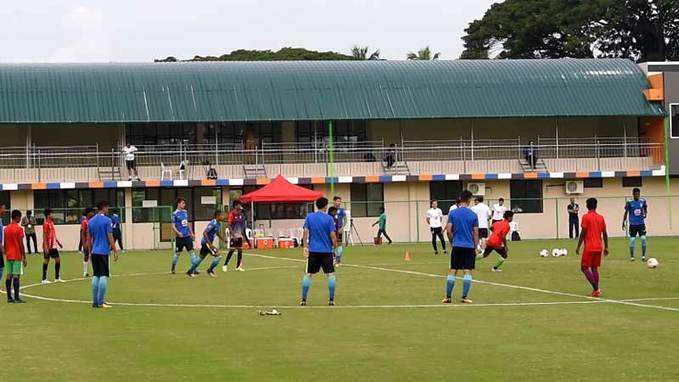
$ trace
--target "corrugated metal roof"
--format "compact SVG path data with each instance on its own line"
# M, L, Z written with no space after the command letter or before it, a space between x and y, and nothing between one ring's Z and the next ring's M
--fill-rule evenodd
M562 59L558 60L484 60L430 61L254 62L133 64L0 64L0 122L133 122L156 121L223 121L428 118L574 116L656 116L665 114L661 106L646 101L641 92L649 86L643 72L632 61L621 59Z

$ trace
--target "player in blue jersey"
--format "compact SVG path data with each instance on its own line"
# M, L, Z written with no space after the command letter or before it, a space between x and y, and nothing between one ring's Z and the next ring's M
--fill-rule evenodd
M110 275L109 264L109 256L113 251L114 261L118 261L118 253L112 233L111 220L107 215L108 214L109 204L103 201L98 203L97 208L97 214L88 221L88 228L91 250L91 259L93 271L92 286L93 308L109 308L110 306L105 300L106 292Z
M112 232L114 239L117 243L118 247L121 252L124 252L124 248L122 239L121 222L120 216L114 212L110 216L112 223Z
M174 274L179 257L184 249L191 254L191 259L195 258L195 253L193 245L195 237L193 232L189 224L189 217L186 208L186 200L180 196L176 202L176 209L172 215L172 228L176 236L171 271Z
M302 242L304 249L304 255L307 260L306 273L302 282L302 294L300 303L301 307L307 305L307 298L311 283L312 276L322 270L328 277L328 285L329 295L328 306L335 306L334 299L335 295L336 281L333 257L337 246L336 227L334 219L327 214L328 204L328 200L323 197L316 201L316 205L317 211L308 215L305 220L304 225L304 232Z
M627 222L629 222L629 227L630 260L634 262L635 258L634 252L636 239L638 235L641 241L642 253L642 261L646 261L646 256L647 242L645 220L648 212L646 200L640 197L640 188L634 188L632 192L633 199L626 202L624 211L622 227L625 230Z
M203 236L201 239L201 248L198 256L191 259L191 266L187 273L188 277L194 277L201 262L209 255L215 257L212 262L207 271L208 275L212 277L217 277L214 270L218 265L221 259L218 248L214 244L215 237L219 237L220 241L224 242L225 240L223 236L221 236L220 229L223 219L224 214L220 211L216 211L213 218L206 227L203 232Z
M463 281L463 290L461 303L473 303L469 297L472 281L472 271L475 269L476 249L479 243L479 224L477 214L468 207L473 194L466 190L461 193L459 207L449 212L446 230L452 248L449 273L448 272L446 287L446 296L441 302L449 305L452 301L452 293L457 275L460 270L464 272Z
M346 222L346 212L342 205L342 198L339 196L335 196L333 199L333 206L336 210L334 217L336 225L337 247L335 251L335 262L338 267L341 263L342 257L344 251L343 240L343 233Z

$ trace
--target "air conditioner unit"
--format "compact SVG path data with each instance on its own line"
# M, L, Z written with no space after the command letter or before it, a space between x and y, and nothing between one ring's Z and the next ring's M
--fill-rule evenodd
M582 181L567 181L565 185L565 190L566 194L582 194L584 191L584 182Z
M468 183L466 188L469 191L474 195L477 196L481 196L485 195L485 183L481 183L476 182L472 183Z

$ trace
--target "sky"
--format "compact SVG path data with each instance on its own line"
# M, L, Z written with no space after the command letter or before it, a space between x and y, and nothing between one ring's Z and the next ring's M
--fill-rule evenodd
M381 50L381 58L404 59L407 53L428 45L447 59L457 58L463 49L461 38L468 23L482 16L495 0L3 0L0 15L0 62L148 62L169 56L185 59L198 55L220 55L238 49L278 49L289 46L348 53L354 44Z

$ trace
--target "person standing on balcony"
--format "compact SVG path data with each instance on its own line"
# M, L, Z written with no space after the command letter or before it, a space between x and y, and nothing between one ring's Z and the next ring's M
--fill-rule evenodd
M134 176L135 180L140 180L137 172L135 154L138 150L137 148L129 143L128 142L122 151L125 157L126 167L128 171L128 180L132 180Z
M33 215L31 210L27 210L25 215L21 221L21 225L24 229L25 236L26 242L27 254L38 253L37 246L37 239L35 230L36 220ZM31 240L33 243L33 251L31 251Z
M579 205L575 201L574 197L570 197L570 202L567 207L567 209L569 220L569 238L575 238L579 237Z
M536 149L533 141L531 140L526 147L525 147L523 151L524 157L528 164L532 170L535 170L537 162L537 149Z
M430 228L432 236L432 245L434 250L434 254L438 256L437 239L438 237L442 245L443 252L446 253L446 244L445 240L443 236L443 226L442 222L443 218L443 214L440 208L438 208L438 204L437 200L432 200L430 203L430 208L426 214L426 220Z
M637 234L641 240L642 252L642 261L646 261L646 252L647 242L645 221L648 212L646 199L640 197L640 189L635 187L632 192L633 196L633 199L626 202L622 226L625 231L627 220L629 217L629 231L630 261L634 261L635 257L634 253Z
M385 153L384 157L384 161L387 168L392 168L396 161L396 146L395 144L391 144L389 148Z
M378 225L379 228L377 234L378 239L379 237L380 239L383 234L386 239L387 239L389 244L392 244L392 241L388 235L386 231L386 228L387 216L385 212L385 208L381 206L380 211L380 215L378 219L379 220L372 224L372 226Z

